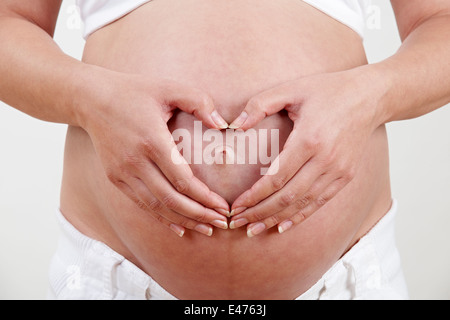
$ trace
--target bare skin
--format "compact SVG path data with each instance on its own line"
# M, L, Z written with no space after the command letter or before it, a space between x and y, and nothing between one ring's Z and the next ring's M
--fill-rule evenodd
M78 229L94 238L103 240L142 268L171 293L180 298L248 298L291 299L297 297L309 287L389 209L391 201L385 129L382 125L370 139L360 173L348 188L308 221L281 237L273 230L261 235L256 239L247 239L245 229L231 230L215 230L210 240L187 232L182 241L138 209L108 181L97 158L95 147L82 129L71 128L68 135L61 207L64 214ZM267 1L256 6L252 1L238 5L224 2L209 5L196 1L183 5L179 15L173 15L171 6L180 6L178 1L155 2L143 6L126 17L92 35L87 42L83 61L123 73L138 73L176 81L197 88L211 96L217 110L228 122L237 117L251 97L267 89L291 80L310 75L353 68L366 63L361 40L353 31L304 3L288 1L277 2ZM241 194L250 188L261 176L246 165L204 165L193 166L194 174L231 204ZM285 141L292 128L292 120L278 113L261 122L255 129L274 127L280 129ZM192 130L193 116L182 113L175 116L169 123L169 129L184 128ZM319 26L334 34L335 41L313 41L314 31ZM232 42L226 37L219 41L224 31L234 35Z
M367 68L361 41L352 30L300 1L240 1L238 5L229 1L212 3L197 0L188 2L168 1L148 3L124 18L102 29L89 38L82 65L63 56L49 45L37 56L51 58L87 82L76 82L76 94L64 86L59 90L62 101L43 101L39 104L2 90L0 98L24 111L42 119L71 124L68 131L61 205L64 214L81 232L104 242L139 266L176 297L196 299L292 299L304 292L388 211L391 202L387 140L384 123L428 113L449 100L444 74L435 70L429 96L413 97L414 84L396 76L403 73L431 46L443 43L439 37L450 29L447 13L448 7L437 0L427 11L416 2L417 10L400 10L405 4L397 0L394 8L402 19L401 29L404 36L415 30L399 55L374 68ZM209 115L216 109L229 124L245 109L251 118L259 112L274 115L249 122L254 128L279 128L284 143L298 119L288 110L289 117L280 111L299 97L296 88L307 88L299 79L312 79L307 83L315 83L320 75L323 87L311 86L308 93L315 96L324 95L327 101L335 101L332 94L339 80L342 88L366 88L363 101L372 101L369 107L376 106L376 111L356 124L372 124L357 144L347 143L355 150L351 165L341 167L332 178L345 180L320 207L308 213L307 219L297 220L294 211L268 222L271 212L277 213L287 206L274 205L235 215L235 230L216 229L209 239L197 232L187 231L181 239L167 227L176 224L198 232L198 219L206 234L210 233L214 221L224 221L224 217L207 210L208 217L196 217L195 211L223 205L225 200L235 209L242 205L257 205L276 191L264 187L264 180L245 195L246 190L261 177L257 174L248 174L253 168L238 166L192 166L193 173L206 184L201 187L215 192L213 203L195 203L178 195L175 202L159 191L168 212L156 200L151 208L144 203L146 191L139 192L143 199L133 199L140 187L118 187L119 175L109 171L120 157L120 147L132 147L132 130L124 130L126 123L145 123L137 128L156 126L145 112L164 99L187 113L177 113L168 124L170 129L191 128L195 118L188 113L193 113L209 127L218 127ZM49 39L15 16L21 16L11 5L10 17L1 20L5 28L33 32L43 43ZM265 228L256 238L248 238L246 229L236 227L236 222L244 217L249 223L264 222ZM264 101L272 101L279 91L286 93L277 110L271 110L263 103L251 106L257 96L266 94ZM352 119L353 114L340 103L334 118L332 108L323 104L332 119L341 118L343 114ZM165 81L150 81L153 94L149 100L137 90L149 78ZM212 99L214 107L204 99L194 99L202 105L200 114L189 108L194 97L203 96L200 91ZM284 219L292 219L290 230L281 235L273 227ZM180 83L189 94L190 99L173 97ZM18 75L8 84L0 83L0 88L10 88L26 78ZM362 90L342 89L341 100L356 94ZM29 97L37 97L42 90L33 83L28 92ZM160 155L151 157L165 175L164 165ZM162 108L161 118L167 122L173 111ZM387 90L384 76L390 84L400 82L394 91ZM142 164L137 156L132 156L134 170ZM438 54L445 56L450 48L441 45ZM157 97L160 91L169 92L172 99ZM66 101L84 94L72 106ZM144 99L156 102L143 109ZM1 72L10 75L11 70L2 65ZM329 121L332 133L338 121ZM143 179L149 187L152 180L150 176ZM16 41L16 47L25 46L25 41ZM129 111L120 120L119 110ZM103 90L99 89L98 80L103 80ZM41 112L36 106L49 106ZM185 188L178 188L179 193L190 191ZM204 199L204 193L191 196ZM15 39L21 39L20 32L15 32ZM86 71L95 81L83 76ZM424 61L434 68L429 58ZM338 154L349 154L342 149Z

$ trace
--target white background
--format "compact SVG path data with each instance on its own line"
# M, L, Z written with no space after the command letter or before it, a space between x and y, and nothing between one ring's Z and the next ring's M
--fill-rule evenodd
M0 299L46 299L48 264L54 250L59 233L54 213L59 203L59 192L62 173L63 153L66 126L36 120L0 102ZM450 299L450 109L448 106L420 118L388 125L390 143L393 196L399 201L399 213L397 219L397 238L411 297L415 299ZM370 21L365 45L370 63L382 60L396 52L400 44L392 9L387 0L374 0L375 9L382 9L379 18ZM67 54L80 59L84 43L74 10L74 0L64 0L54 39Z

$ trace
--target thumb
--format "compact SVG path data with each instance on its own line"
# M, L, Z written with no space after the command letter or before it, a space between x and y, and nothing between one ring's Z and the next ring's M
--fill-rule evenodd
M263 92L251 98L248 102L244 110L229 126L230 129L240 129L245 131L253 127L265 118L279 112L291 104L292 96L292 86L283 85L283 86L276 87Z
M209 128L218 129L224 129L228 128L228 124L220 115L215 108L212 98L207 94L200 90L175 83L172 83L165 88L165 96L164 98L166 105L170 106L171 110L177 108L185 112L193 115L204 123L203 124Z

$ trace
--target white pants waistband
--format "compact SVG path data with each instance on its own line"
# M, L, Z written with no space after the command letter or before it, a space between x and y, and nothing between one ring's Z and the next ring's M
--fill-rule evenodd
M62 232L57 250L51 262L49 274L50 284L48 299L78 299L82 300L105 299L159 300L176 299L148 275L132 263L103 243L87 237L72 226L58 210L57 216ZM398 203L394 200L390 210L369 232L323 275L321 279L298 299L407 299L408 295L402 271L399 254L395 244L395 217Z

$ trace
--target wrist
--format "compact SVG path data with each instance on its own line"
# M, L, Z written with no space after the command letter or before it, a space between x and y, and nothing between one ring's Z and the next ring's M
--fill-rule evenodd
M366 96L367 106L371 109L373 116L373 124L375 128L392 121L392 103L390 97L391 90L393 86L394 80L389 71L381 64L371 64L362 66L356 69L358 73L357 80L360 90L365 91Z
M72 99L73 125L78 126L86 130L89 124L102 106L108 105L112 90L110 85L112 77L111 77L115 72L94 65L84 64L73 73L73 83L71 95Z

